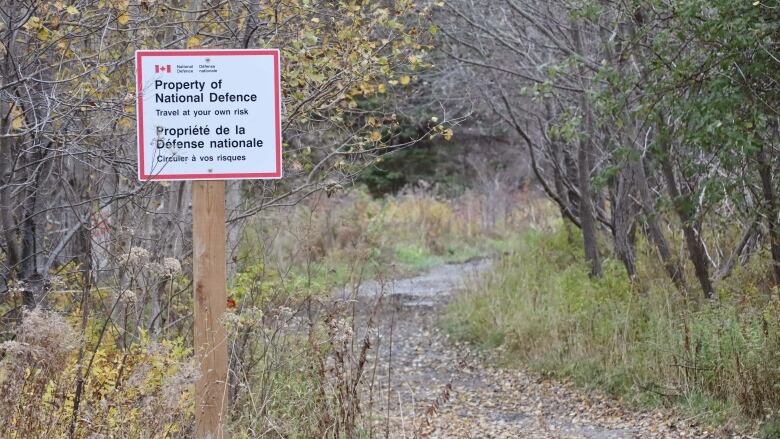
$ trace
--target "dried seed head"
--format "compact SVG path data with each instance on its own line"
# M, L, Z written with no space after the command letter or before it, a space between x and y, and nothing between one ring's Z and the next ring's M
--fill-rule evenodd
M353 329L351 325L347 320L343 319L335 319L328 322L330 335L334 342L341 344L346 343L353 338Z
M136 304L138 300L137 296L134 291L130 290L131 289L126 289L120 293L119 298L119 302L127 306L131 306Z
M149 251L141 247L132 247L128 252L120 257L120 264L124 265L128 265L134 268L140 268L145 266L148 262L150 258L150 254Z
M77 346L77 336L65 319L57 313L36 309L25 313L21 324L18 328L15 341L10 341L0 344L0 348L8 354L12 354L17 360L29 366L38 367L50 371L60 370L65 367L67 358Z
M182 269L181 264L176 258L169 258L164 259L162 264L163 268L163 273L167 276L172 277L180 273Z

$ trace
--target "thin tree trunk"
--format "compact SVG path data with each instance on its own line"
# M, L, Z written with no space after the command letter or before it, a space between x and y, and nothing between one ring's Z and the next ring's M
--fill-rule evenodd
M23 214L23 218L21 226L22 234L22 253L20 262L21 270L21 279L24 283L23 296L23 302L26 307L33 310L39 303L42 289L42 279L38 271L37 262L37 230L34 217L37 198L37 186L33 186L24 203Z
M701 239L699 227L691 210L683 204L684 200L677 183L672 165L668 157L664 157L661 162L661 166L667 185L668 190L673 200L675 210L681 222L690 259L694 266L695 273L704 293L705 297L709 299L714 297L715 293L709 274L708 263L703 243Z
M614 204L612 210L614 229L613 229L615 253L623 264L629 277L633 280L636 276L636 262L632 236L633 225L636 212L636 204L631 196L633 179L631 167L627 167L619 174L615 183Z
M684 272L678 261L673 258L667 241L660 227L658 220L658 214L649 188L644 165L640 160L630 162L634 172L635 183L640 196L641 206L644 213L648 236L655 246L658 252L659 257L668 275L675 285L683 294L687 294L688 287Z
M0 156L0 229L2 229L2 238L4 242L3 249L6 256L3 269L0 273L0 280L5 281L0 285L0 289L5 288L5 283L12 276L14 271L17 270L20 262L20 250L16 232L17 228L13 214L14 210L9 195L11 188L9 184L11 177L11 172L6 167L12 162L8 156ZM0 141L0 152L8 152L10 156L10 150L4 145L6 138ZM5 132L2 122L0 124L0 132Z
M775 280L775 285L780 285L780 224L778 224L780 212L778 212L778 204L775 196L773 184L772 159L765 145L762 146L758 156L759 161L759 165L758 169L761 180L764 199L766 206L766 218L769 234L770 248L773 264Z
M17 270L20 259L21 250L18 241L11 199L9 195L11 188L10 184L13 178L12 166L12 139L4 135L9 131L11 123L10 104L4 100L0 100L0 149L0 228L5 245L2 247L6 256L3 269L0 273L0 295L7 290L7 281L13 276L13 272ZM10 32L8 38L3 42L8 55L4 57L0 72L0 86L5 87L7 81L11 78L13 53L13 45L14 37ZM6 24L10 27L14 17L11 13Z
M79 254L81 258L80 269L83 287L81 301L81 311L82 315L80 331L80 337L78 357L76 365L76 386L74 394L73 407L71 421L69 429L69 437L72 438L76 437L76 433L80 408L80 402L82 398L85 383L84 372L84 359L86 343L86 334L89 320L90 300L90 293L93 280L92 271L92 238L90 230L87 225L82 225L78 240Z
M717 271L715 274L715 279L724 279L730 276L737 263L740 259L747 260L750 254L750 249L758 234L758 220L750 223L743 233L739 243L727 260Z
M633 167L633 174L635 178L635 184L638 191L642 210L644 214L648 237L654 244L666 272L679 291L686 295L688 291L688 286L681 263L673 257L666 239L659 224L659 216L655 208L655 202L648 183L648 177L643 156L636 160L632 160L629 165ZM646 35L638 36L636 30L636 23L630 20L624 24L631 39L641 40L645 47L649 47ZM647 65L646 59L651 55L647 49L641 49L632 54L640 61L635 65ZM634 20L644 21L642 6L635 10ZM644 69L640 68L635 72L644 77L648 72ZM635 134L637 134L637 120L632 118L631 121L633 125Z
M583 237L583 241L585 256L591 266L590 274L595 277L601 277L602 269L598 247L596 223L592 193L590 185L590 175L592 167L593 145L593 137L595 133L593 122L592 109L586 96L581 95L580 103L585 114L586 130L586 136L580 140L577 157L578 173L578 187L580 194L580 208L579 215ZM572 32L576 49L581 55L583 51L579 26L575 25ZM585 69L580 66L579 70L582 83L585 83Z

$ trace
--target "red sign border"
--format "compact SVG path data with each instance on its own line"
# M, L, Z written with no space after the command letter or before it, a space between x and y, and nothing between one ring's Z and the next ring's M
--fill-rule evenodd
M199 49L197 50L136 50L135 55L136 68L137 130L138 152L138 178L142 181L167 180L216 180L239 179L282 179L281 103L280 72L280 49ZM272 56L274 61L274 87L276 130L276 170L272 172L251 173L165 174L160 173L152 175L145 174L143 123L143 94L142 63L144 57L177 56L246 56L250 55Z

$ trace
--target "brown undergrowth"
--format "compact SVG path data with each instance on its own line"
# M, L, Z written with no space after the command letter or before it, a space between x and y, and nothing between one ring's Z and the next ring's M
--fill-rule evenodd
M445 199L428 190L413 190L379 201L356 189L342 194L320 194L288 209L266 212L244 224L229 283L228 313L222 318L229 331L230 377L230 430L234 438L288 437L293 438L351 438L376 436L371 418L372 387L378 378L374 352L381 341L375 329L378 302L358 305L354 295L365 279L389 279L438 264L501 250L501 238L529 214L526 192L509 192L498 194L522 209L509 208L495 211L490 194L467 193L456 199ZM135 245L119 250L98 275L87 273L75 262L54 268L44 308L24 313L20 297L25 285L11 285L11 292L0 305L0 438L158 438L191 437L193 420L193 384L197 378L192 359L190 260L179 260ZM334 297L335 290L353 291L353 296Z

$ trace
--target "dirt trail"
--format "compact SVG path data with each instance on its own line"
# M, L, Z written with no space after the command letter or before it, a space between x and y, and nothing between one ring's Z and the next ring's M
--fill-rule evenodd
M600 439L623 438L683 438L738 437L721 433L716 434L679 417L673 417L657 412L638 413L627 410L618 402L595 393L586 393L568 384L544 379L526 371L494 367L495 362L482 358L468 347L452 343L437 327L447 300L469 280L490 267L489 261L475 261L462 264L441 266L421 275L387 284L379 329L382 341L378 351L379 358L372 404L381 438L386 430L391 438L589 438ZM372 282L363 286L360 291L361 302L369 304L381 288L380 283Z

